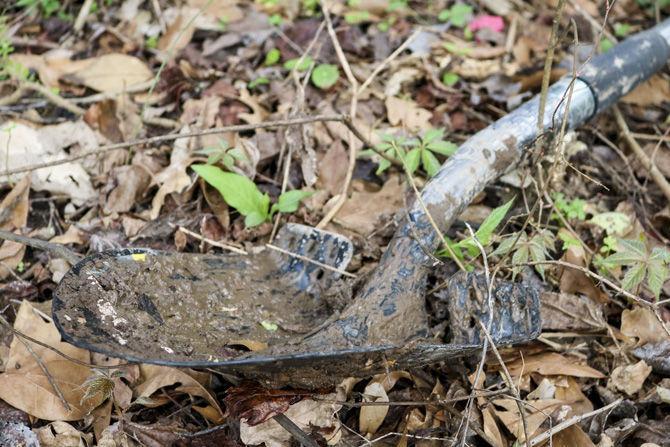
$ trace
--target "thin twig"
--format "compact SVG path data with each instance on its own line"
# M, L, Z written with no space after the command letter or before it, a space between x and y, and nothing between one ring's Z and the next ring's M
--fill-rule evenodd
M670 184L666 179L664 175L647 155L631 134L631 132L620 110L616 104L612 108L613 113L618 126L621 133L636 157L647 171L665 196L668 201L670 201Z
M35 238L20 235L4 230L0 230L0 239L4 239L49 252L52 255L66 259L72 266L77 263L82 259L79 255L65 247L64 245L45 241Z
M26 81L21 83L21 87L32 90L39 93L52 103L78 116L84 114L85 110L75 105L41 84L34 82Z
M20 341L35 360L43 372L49 383L58 397L65 409L69 412L72 410L69 404L65 398L62 391L49 371L47 367L42 360L33 349L25 339L18 337L19 341Z
M274 245L270 244L265 244L265 246L273 250L277 251L281 253L295 258L306 262L311 263L325 269L342 275L347 277L356 278L357 276L353 274L318 261L283 249Z
M245 250L235 247L231 245L209 239L182 226L177 226L173 224L170 224L171 227L176 228L180 231L201 241L213 246L218 247L238 254L245 255L249 255Z
M82 30L88 16L90 12L90 9L93 3L93 0L85 0L81 8L80 9L74 24L73 28L76 34L77 33Z
M619 399L599 409L573 417L557 425L532 439L529 445L532 447L541 443L551 438L556 434L567 428L580 422L585 419L589 418L612 409L620 404L624 399Z
M159 0L152 0L152 6L155 15L159 24L162 33L165 34L167 30L167 28L165 20L163 16Z
M55 166L118 149L128 148L138 145L150 145L160 142L177 140L177 139L202 136L230 132L240 132L277 127L281 127L302 124L331 121L340 122L344 122L345 115L318 115L311 117L304 117L293 119L270 121L254 124L250 124L226 126L185 133L174 133L119 143L101 146L99 148L61 159L13 169L5 171L0 173L0 177L2 177L35 170L47 167Z
M541 93L538 114L538 119L537 123L538 133L542 133L549 85L554 54L558 41L558 31L563 9L565 5L565 0L559 0L553 20L549 46L547 50L547 55L545 61L543 73Z
M504 362L491 336L489 331L480 319L479 323L496 357L501 366L503 374L503 379L514 395L522 424L524 436L524 444L529 447L529 433L525 416L525 412L522 403L520 394L512 379L511 375Z
M297 425L289 418L283 413L274 416L273 419L281 426L287 431L298 441L305 447L319 447L319 444L308 435Z

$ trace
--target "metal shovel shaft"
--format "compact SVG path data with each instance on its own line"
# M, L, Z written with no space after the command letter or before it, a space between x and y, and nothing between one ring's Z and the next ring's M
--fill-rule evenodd
M425 334L426 316L423 302L428 268L433 261L430 254L440 245L439 236L432 226L422 204L416 200L407 217L401 219L401 224L377 268L355 301L342 315L339 320L314 342L317 346L326 344L328 340L341 339L344 346L361 346L369 344L397 344L399 340L408 339ZM459 147L458 151L445 162L438 173L426 185L421 195L423 203L443 234L460 213L485 186L516 165L524 152L538 136L537 117L540 99L538 95L504 117L476 134ZM577 127L590 119L662 68L670 56L670 18L650 30L636 34L605 53L593 58L591 62L579 70L576 78L566 77L554 84L548 91L543 127L544 131L558 128L565 117L569 128Z

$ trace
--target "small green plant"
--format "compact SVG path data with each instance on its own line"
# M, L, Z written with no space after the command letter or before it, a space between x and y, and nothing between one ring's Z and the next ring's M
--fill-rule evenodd
M438 16L438 20L445 22L450 21L452 25L461 28L465 27L473 13L473 7L469 5L462 3L456 3L449 8L441 11Z
M248 87L249 89L253 89L261 85L266 85L270 83L270 80L266 77L262 76L255 79L248 83Z
M279 26L283 23L283 19L281 15L274 13L276 14L272 14L268 19L269 23L274 26Z
M612 48L613 48L615 44L610 40L606 38L602 38L600 42L599 47L601 53L604 53L608 51Z
M368 11L350 11L345 14L345 21L349 24L357 24L365 22L370 20L370 15Z
M455 85L459 80L459 76L455 73L451 72L445 72L442 77L442 83L450 87Z
M459 46L456 44L449 42L447 42L443 44L443 45L446 50L451 53L458 56L467 56L471 52L470 48Z
M277 202L270 207L270 199L268 195L260 191L255 183L245 176L231 172L227 172L213 165L192 165L192 169L209 184L219 191L225 202L245 217L245 227L253 227L259 225L271 219L276 212L289 213L296 211L301 201L313 194L311 191L296 190L288 191L280 195Z
M246 156L239 149L232 147L224 140L219 140L217 147L206 147L194 152L198 154L207 156L207 164L212 165L221 162L224 166L230 170L234 167L236 161L247 161Z
M563 193L557 192L552 195L556 208L568 219L586 220L586 203L584 200L577 198L570 200L567 199Z
M296 58L288 60L284 63L283 67L287 70L291 70L295 69L300 72L305 71L310 67L314 60L309 56L304 56L300 62L300 58Z
M614 34L618 37L623 37L627 36L630 32L631 28L631 25L624 23L618 23L614 24Z
M530 260L533 262L541 262L546 260L549 254L549 251L553 251L554 243L554 235L546 229L542 229L530 237L525 233L514 233L504 238L496 249L491 255L502 256L512 252L512 264L526 264ZM544 281L545 266L541 264L535 264L535 269L541 276ZM517 265L512 270L515 277L523 266Z
M421 164L428 175L432 176L438 171L441 164L434 154L436 153L446 156L450 156L456 151L457 147L454 143L444 140L444 129L432 129L427 131L419 138L406 138L401 136L385 135L382 136L382 143L378 144L375 149L379 152L383 153L389 157L403 161L410 175L414 174ZM391 162L384 158L380 159L378 168L375 174L379 175L391 166ZM375 151L369 150L361 152L360 156L369 156L374 155Z
M39 10L44 16L48 18L60 9L61 5L59 0L18 0L14 6L25 8L29 10Z
M668 267L670 260L670 251L662 247L656 247L649 249L644 240L617 239L615 253L609 256L603 260L604 265L610 268L622 266L626 266L627 270L622 281L622 286L625 290L633 291L646 280L646 284L658 300L664 282L670 278L670 271Z
M151 49L156 49L158 44L159 37L156 35L152 36L150 36L146 38L145 45L146 48Z
M512 199L501 206L494 209L482 223L475 233L476 239L484 249L491 245L494 232L508 212L515 200ZM445 237L445 241L449 246L456 257L461 261L465 261L465 253L471 258L477 257L480 253L479 247L473 238L470 236L462 240L455 242L450 239ZM451 257L449 250L445 249L438 252L438 256Z
M388 5L386 9L387 9L388 12L391 12L407 8L408 4L407 5L407 0L390 0Z
M314 85L321 89L327 90L336 84L339 78L339 71L337 66L330 64L321 64L315 67L311 75L311 80Z
M319 0L302 0L302 9L304 14L309 17L316 15L318 8L319 4Z
M264 62L265 67L266 66L270 66L275 64L280 61L281 54L280 50L276 48L274 48L267 52Z

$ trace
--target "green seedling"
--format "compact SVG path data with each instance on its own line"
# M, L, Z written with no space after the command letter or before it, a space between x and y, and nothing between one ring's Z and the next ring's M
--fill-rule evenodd
M279 62L281 55L280 49L274 48L267 53L264 61L264 65L266 66L270 66L275 64Z
M309 56L304 56L301 61L301 58L297 58L291 59L285 62L283 66L286 70L291 70L295 69L300 72L308 70L312 63L313 63L313 59Z
M577 198L570 200L567 199L563 193L558 192L551 195L555 205L559 212L563 214L568 219L586 220L586 203L584 200ZM557 215L552 218L558 219Z
M270 207L270 199L268 195L260 191L255 183L245 176L231 172L227 172L213 165L192 165L192 169L209 184L219 191L225 202L245 217L245 227L253 227L270 220L276 212L289 213L296 211L301 201L314 193L310 191L296 190L288 191L280 195L277 202Z
M449 8L441 11L438 16L438 20L444 22L449 21L453 25L459 28L463 28L468 22L473 13L473 9L472 6L462 3L456 3Z
M194 152L197 154L207 156L207 164L212 165L216 164L220 161L227 169L231 170L234 166L236 161L247 161L247 159L243 152L236 148L228 146L230 145L224 140L219 140L218 146L214 147L206 147Z
M503 239L492 255L495 256L503 256L512 253L512 263L516 265L512 270L514 276L519 272L522 267L521 265L530 262L542 262L546 260L549 255L549 251L553 251L554 243L554 235L549 231L545 229L538 231L536 234L530 237L525 233L513 233ZM545 266L541 264L535 264L535 269L541 276L544 281L545 270Z
M311 80L314 85L321 89L326 90L330 88L336 84L339 78L339 71L337 66L330 64L321 64L315 67L311 75Z
M442 83L450 87L455 85L459 80L459 76L455 73L451 72L445 72L443 76L442 77Z

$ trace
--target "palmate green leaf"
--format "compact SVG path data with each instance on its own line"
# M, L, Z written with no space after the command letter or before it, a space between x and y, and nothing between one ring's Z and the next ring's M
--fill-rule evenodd
M284 213L291 213L297 211L298 208L301 201L309 197L315 193L313 191L297 190L290 190L292 191L287 191L280 195L277 203L272 206L271 216L277 211Z
M410 174L413 174L417 169L420 163L421 159L421 152L420 148L414 148L405 154L404 160L406 167Z
M252 227L260 224L267 220L268 216L270 199L268 195L261 192L253 181L242 175L224 171L215 166L207 165L194 165L190 167L208 183L218 190L223 197L225 202L242 214L245 218L245 226Z
M436 128L438 129L430 129L426 131L423 135L421 139L425 144L438 140L442 140L444 133L444 129Z
M442 155L449 156L453 155L457 151L458 147L457 145L453 143L448 141L439 140L430 143L426 146L430 151L438 153Z
M631 291L641 284L645 277L646 271L646 265L643 263L638 263L631 266L626 272L622 281L622 287L626 290Z
M636 240L617 239L617 251L604 260L605 263L612 266L620 266L629 265L637 263L646 263L647 259L647 251L644 242Z
M493 233L508 212L514 202L514 198L501 206L496 208L487 216L478 229L475 234L477 238L483 246L489 245Z
M670 277L670 271L663 260L654 260L649 262L647 270L647 283L650 289L656 298L657 300L660 296L661 290L665 281Z
M441 164L438 160L433 153L427 150L421 150L421 159L422 165L429 177L432 177L439 171Z
M623 235L631 224L630 219L627 215L619 212L606 212L595 215L592 219L591 217L590 222L604 229L608 235Z

